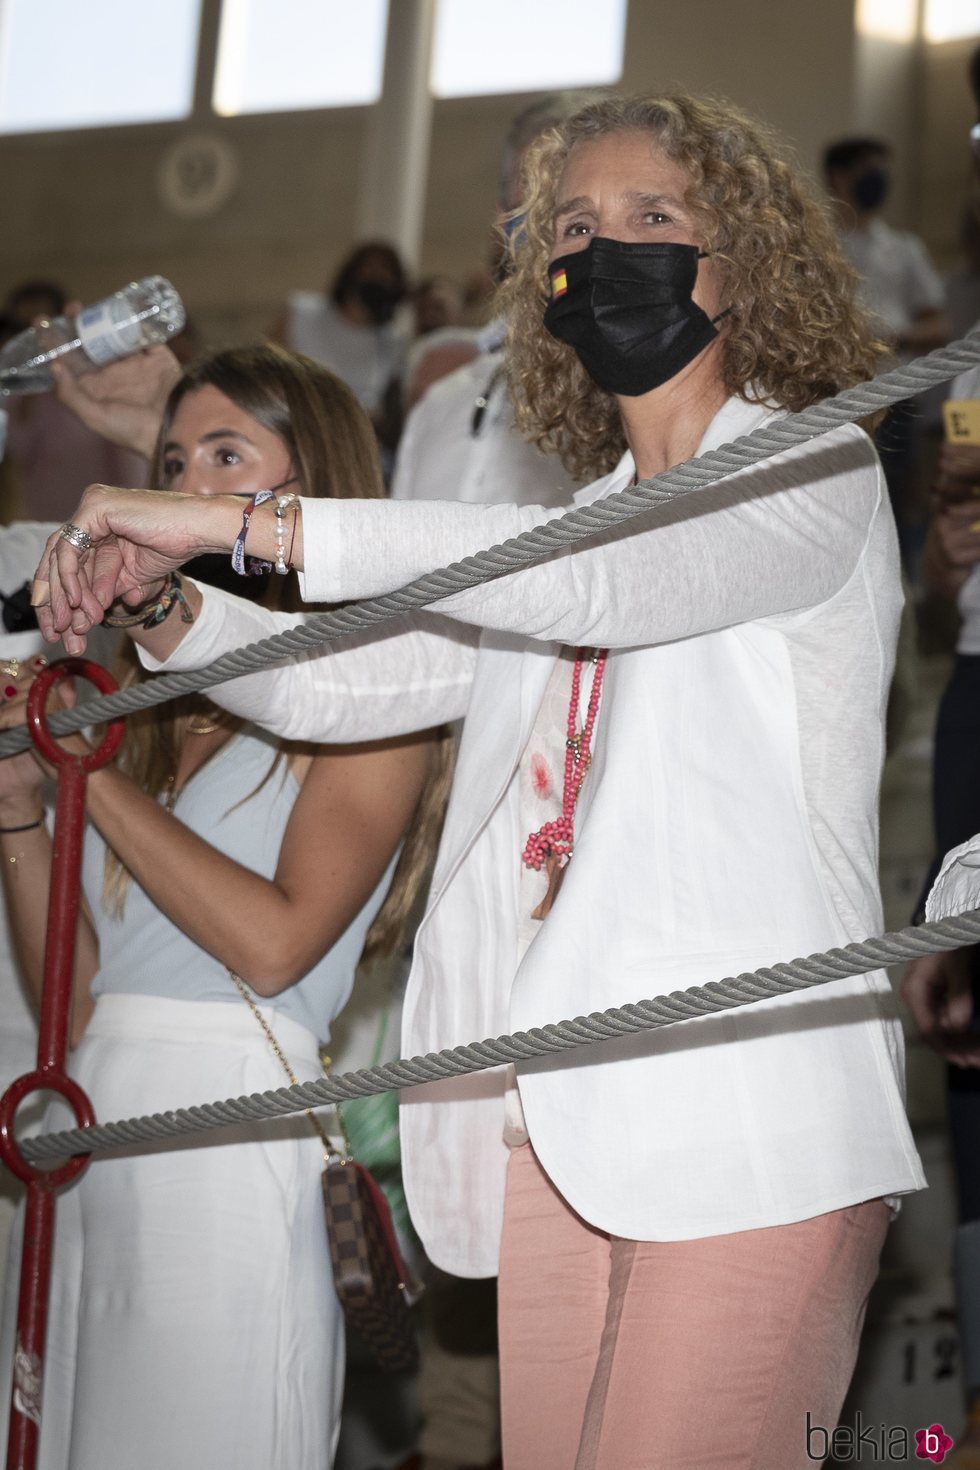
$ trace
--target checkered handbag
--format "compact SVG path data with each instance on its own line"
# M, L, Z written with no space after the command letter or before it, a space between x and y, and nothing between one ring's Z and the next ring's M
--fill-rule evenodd
M326 1225L336 1289L347 1321L381 1368L391 1371L415 1369L418 1362L418 1350L410 1308L408 1276L403 1263L386 1198L368 1169L354 1160L332 1156L322 1174Z
M412 1370L418 1366L418 1351L411 1311L412 1302L420 1293L420 1288L409 1282L386 1198L368 1168L353 1159L339 1108L336 1115L347 1153L341 1156L313 1112L306 1110L311 1126L323 1144L325 1163L322 1180L327 1233L336 1291L348 1323L383 1370ZM298 1080L243 979L229 969L227 973L250 1009L292 1084ZM321 1050L321 1061L327 1073L330 1063Z

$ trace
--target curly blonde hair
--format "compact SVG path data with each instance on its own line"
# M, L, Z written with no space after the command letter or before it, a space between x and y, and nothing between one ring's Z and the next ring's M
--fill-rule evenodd
M544 133L530 146L525 162L524 222L513 252L511 273L500 287L497 305L508 322L508 367L518 426L543 450L558 453L573 476L590 480L612 469L626 447L616 400L590 380L572 347L551 337L541 322L549 297L548 268L561 177L569 154L578 143L625 131L650 133L651 143L684 169L690 181L685 196L701 246L723 267L723 299L729 307L723 343L723 373L727 392L796 411L873 375L886 346L875 340L867 316L856 300L856 275L839 250L828 206L813 198L769 131L724 101L675 94L670 96L598 99Z

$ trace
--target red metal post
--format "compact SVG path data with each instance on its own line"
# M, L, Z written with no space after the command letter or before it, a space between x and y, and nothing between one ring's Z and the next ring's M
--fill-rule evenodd
M58 791L53 842L51 880L36 1070L14 1081L0 1100L0 1158L27 1187L25 1221L6 1470L35 1470L37 1457L56 1193L84 1171L88 1157L75 1157L52 1169L36 1169L23 1158L14 1135L15 1113L26 1097L37 1091L54 1091L64 1096L73 1109L78 1126L91 1126L95 1120L91 1103L81 1088L66 1073L74 960L80 892L81 850L85 816L86 774L108 763L118 748L124 730L121 719L111 723L99 748L82 757L62 749L47 729L45 706L50 687L67 676L89 679L103 693L113 692L117 685L102 667L79 659L64 659L39 673L28 696L28 724L39 752L58 769Z

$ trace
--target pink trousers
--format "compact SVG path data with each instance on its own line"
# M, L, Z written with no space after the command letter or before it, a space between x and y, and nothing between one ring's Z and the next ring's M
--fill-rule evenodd
M541 1168L529 1144L513 1150L509 1163L499 1288L503 1453L504 1470L808 1470L806 1420L833 1429L853 1371L863 1319L891 1212L882 1200L873 1200L790 1225L686 1241L636 1242L609 1236L587 1225L562 1199Z

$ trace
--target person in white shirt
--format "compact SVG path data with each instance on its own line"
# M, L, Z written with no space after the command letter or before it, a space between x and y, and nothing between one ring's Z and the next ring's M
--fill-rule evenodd
M407 274L397 250L387 242L371 240L358 244L341 263L327 292L295 291L290 294L285 310L270 332L273 340L329 368L349 386L370 417L380 444L386 479L401 426L398 386L406 351L406 338L395 317L408 292Z
M562 506L581 486L554 454L543 454L516 426L507 380L504 322L491 322L479 335L478 350L472 359L431 387L408 416L401 439L390 491L394 500L459 500L498 505L507 500L525 506ZM501 237L517 246L522 238L522 170L527 148L546 131L571 116L592 99L582 91L562 91L537 98L514 117L502 146L497 196L497 216ZM508 251L498 269L505 270L514 251Z
M408 415L398 449L390 495L397 499L453 500L482 503L515 503L554 506L568 504L581 482L568 473L556 455L544 453L517 429L507 380L504 323L495 320L480 333L473 358L429 388ZM519 247L521 236L522 167L527 148L545 131L573 114L591 99L588 93L570 90L544 95L522 110L512 121L501 152L497 201L499 234ZM507 268L509 253L500 264L501 272Z
M409 414L399 446L391 490L394 500L453 500L465 503L512 503L568 506L580 482L570 475L555 455L545 455L514 426L513 407L507 388L505 361L499 331L482 333L480 354L429 388Z
M407 281L403 265L395 249L384 242L369 241L357 246L342 263L327 292L297 291L290 295L284 319L273 335L291 349L331 368L352 390L362 405L372 417L380 413L386 391L399 370L405 347L393 322L396 310L407 293Z
M770 963L878 931L877 806L885 704L901 598L895 533L872 443L851 425L672 504L641 528L632 525L318 656L220 686L216 700L293 737L360 740L465 716L457 773L407 998L403 1050L415 1053L543 1023ZM836 1425L893 1198L924 1183L903 1108L902 1037L886 975L878 972L549 1061L406 1092L402 1120L407 1193L414 1221L433 1260L457 1274L500 1275L504 1462L509 1468L707 1465L791 1470L810 1464L807 1424ZM677 96L598 101L544 136L529 154L526 238L502 295L519 425L576 475L600 477L576 498L586 504L874 374L877 355L866 320L850 295L830 224L764 132L728 105ZM93 539L90 551L52 537L35 586L43 628L77 648L113 600L148 606L169 569L195 551L231 550L242 529L241 505L92 488L72 519ZM371 595L551 518L542 506L304 501L292 555L307 601ZM148 666L190 667L289 622L190 583L193 627L168 620L140 636ZM248 553L275 553L275 514L261 506L248 521Z
M838 206L840 241L845 254L859 276L861 294L873 317L875 327L905 360L944 344L948 335L944 286L922 240L911 232L894 228L880 216L890 190L890 148L882 141L870 138L844 138L828 146L823 158L826 183Z

